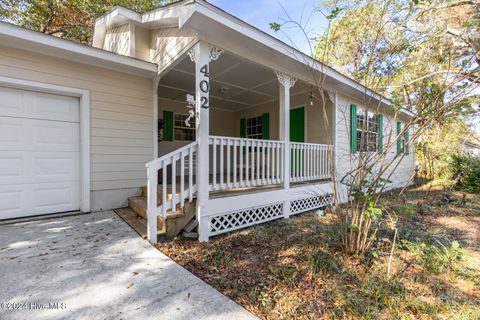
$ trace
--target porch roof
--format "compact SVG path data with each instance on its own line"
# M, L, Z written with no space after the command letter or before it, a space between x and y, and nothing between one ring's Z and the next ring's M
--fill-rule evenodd
M128 21L133 21L147 28L153 29L175 25L181 28L189 28L195 30L200 41L204 41L229 51L250 60L314 85L321 82L324 89L341 93L360 101L370 100L374 103L380 103L385 107L390 107L392 103L389 99L341 73L274 37L262 31L217 7L203 0L185 0L142 14L118 6L96 21L94 43L102 37L107 27L122 24ZM414 116L412 112L406 109L402 109L403 115Z

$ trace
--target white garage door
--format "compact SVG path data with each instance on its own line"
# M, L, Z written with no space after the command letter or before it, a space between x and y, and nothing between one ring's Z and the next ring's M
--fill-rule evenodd
M80 179L79 172L80 162L79 135L79 99L70 97L9 88L0 87L0 219L4 219L67 211L78 210L80 205Z

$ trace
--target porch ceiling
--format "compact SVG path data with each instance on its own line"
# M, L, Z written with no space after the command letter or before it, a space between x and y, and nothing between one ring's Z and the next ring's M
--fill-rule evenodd
M224 52L219 59L210 63L210 98L212 107L234 111L244 108L251 107L278 100L279 96L279 84L274 71L251 62L229 53ZM193 94L195 81L194 74L194 63L187 57L186 57L162 78L159 84L159 95L170 100L185 101L185 95L188 93ZM298 81L291 90L291 95L308 92L311 90L310 86L303 82Z

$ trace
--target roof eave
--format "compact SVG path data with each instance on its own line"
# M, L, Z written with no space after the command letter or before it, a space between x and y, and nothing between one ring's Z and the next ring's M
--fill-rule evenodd
M0 22L0 42L4 45L18 48L53 56L72 61L84 63L121 72L127 73L149 78L153 77L156 73L158 68L156 64L117 54L111 52L55 37L23 28L4 22Z

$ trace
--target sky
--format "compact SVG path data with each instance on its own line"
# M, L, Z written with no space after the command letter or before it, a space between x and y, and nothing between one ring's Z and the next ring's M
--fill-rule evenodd
M315 42L310 40L311 45L301 30L292 24L285 25L281 31L276 32L270 29L269 23L274 22L281 23L287 20L293 20L297 22L301 22L307 32L308 38L312 38L317 37L323 33L327 24L327 21L322 14L313 9L320 4L322 0L220 0L210 0L209 2L214 5L267 33L278 38L284 42L297 48L305 53L310 55L310 48L314 46Z

